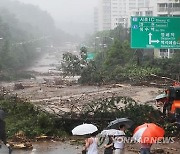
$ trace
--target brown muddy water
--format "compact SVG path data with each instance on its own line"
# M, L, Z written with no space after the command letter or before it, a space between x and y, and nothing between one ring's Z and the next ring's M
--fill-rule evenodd
M66 143L58 142L43 142L39 143L34 143L33 145L33 149L31 150L14 150L13 149L12 154L81 154L82 146L73 145L69 145L71 144L67 142ZM0 150L0 154L8 154L8 150L4 144Z

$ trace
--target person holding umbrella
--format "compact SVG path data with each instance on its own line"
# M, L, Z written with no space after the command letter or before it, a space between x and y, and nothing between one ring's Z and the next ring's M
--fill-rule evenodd
M85 124L87 123L76 126L72 131L72 134L75 135L86 135L90 136L85 140L85 146L82 152L82 154L98 154L98 147L97 149L98 145L97 147L98 138L97 140L96 135L97 130L98 130L96 126L92 124Z
M114 137L115 135L119 135L120 134L120 130L114 129L107 129L107 128L101 132L101 136L105 138L103 138L104 140L102 141L106 144L104 146L105 150L104 148L104 154L113 154L114 148Z
M130 128L134 123L133 121L127 118L118 118L118 119L111 121L107 127L107 129L116 129L120 130L116 133L118 134L113 135L115 136L114 141L114 148L115 154L124 154L125 146L124 141L125 133L124 131L128 128Z
M86 139L85 138L85 143L84 152L85 150L87 154L98 154L98 144L97 146L98 140L96 136L96 132L94 133L92 133L90 137Z
M155 143L163 138L165 132L164 129L153 123L145 123L145 124L138 126L135 130L133 135L133 139L140 143L141 145L140 154L150 154L150 149L153 143Z
M150 151L152 144L145 143L141 143L140 154L150 154Z
M118 134L115 134L114 143L115 154L124 154L125 152L125 146L124 142L125 132L123 132L127 129L126 128L124 124L121 124L119 127L120 130Z

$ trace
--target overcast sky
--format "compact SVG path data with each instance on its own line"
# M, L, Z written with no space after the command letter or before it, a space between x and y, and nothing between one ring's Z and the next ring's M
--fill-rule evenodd
M75 22L80 22L93 23L93 10L96 5L98 0L17 0L25 3L29 3L37 5L44 10L47 10L53 17L56 21L61 21L72 22L77 21Z

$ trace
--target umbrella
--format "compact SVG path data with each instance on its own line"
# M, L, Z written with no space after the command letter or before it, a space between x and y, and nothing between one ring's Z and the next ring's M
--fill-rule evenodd
M97 131L98 130L96 126L92 124L82 124L78 126L77 126L72 130L72 134L75 135L82 135L91 134Z
M6 117L6 113L1 109L0 110L0 119L2 120Z
M100 133L96 136L97 138L97 144L99 148L104 148L104 144L105 145L109 143L109 137L104 135Z
M141 143L147 143L151 144L157 142L157 141L162 139L164 135L165 132L163 128L160 127L153 123L146 123L142 125L141 125L136 128L134 132L133 139Z
M102 136L110 136L121 135L122 134L120 130L113 129L109 129L107 130L103 130L101 133Z
M157 96L156 97L155 99L157 100L162 99L167 97L168 96L164 93L162 94L161 94Z
M133 121L127 118L121 118L117 119L113 121L111 121L107 127L107 129L119 129L119 125L125 124L124 125L127 127L125 128L129 128L135 123Z

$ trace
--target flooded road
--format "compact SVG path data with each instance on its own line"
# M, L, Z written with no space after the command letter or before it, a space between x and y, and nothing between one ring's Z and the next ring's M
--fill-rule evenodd
M15 82L7 83L8 86L4 85L12 94L16 94L19 98L24 98L27 100L49 112L60 115L71 111L75 112L83 109L83 105L97 99L102 98L106 98L114 96L126 96L132 98L139 103L148 103L154 106L155 102L154 99L158 94L161 89L152 87L140 86L133 86L125 84L119 84L99 86L79 85L78 83L70 84L64 80L68 80L63 78L62 79L61 72L57 70L57 67L60 63L61 58L55 55L49 54L45 54L40 60L35 63L33 67L29 68L28 71L31 71L35 78L17 81L17 83L21 83L24 87L23 89L14 89ZM34 143L33 145L33 149L28 151L24 150L13 150L12 154L81 154L82 146L71 145L70 142L63 143L61 142L50 142ZM4 146L0 150L0 154L8 154L8 149ZM134 154L134 152L129 152L128 150L127 154ZM68 81L72 80L69 76ZM74 78L74 76L73 79L78 80ZM78 108L75 107L78 106Z
M40 143L34 143L33 145L33 149L31 150L14 150L13 149L12 154L80 154L81 152L82 147L81 146L71 145L67 142L68 143L56 142L44 142ZM8 149L3 145L1 149L0 150L0 154L8 154Z
M61 63L62 58L62 54L58 53L60 54L52 54L46 53L48 54L43 55L39 60L35 62L34 66L31 67L26 70L29 71L33 71L41 73L47 73L52 70L56 71L55 70L57 69L57 65L58 67Z

